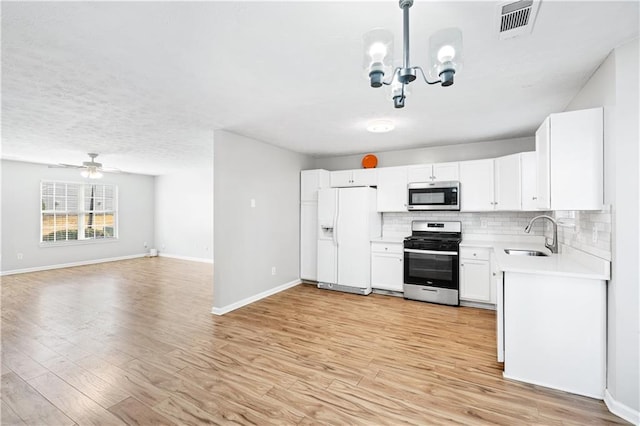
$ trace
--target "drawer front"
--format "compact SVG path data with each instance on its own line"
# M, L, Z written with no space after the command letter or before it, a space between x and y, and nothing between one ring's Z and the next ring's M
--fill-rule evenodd
M490 253L489 249L483 248L472 248L467 247L463 248L460 248L460 258L469 259L485 260L489 260Z
M402 243L398 243L376 242L371 242L371 251L378 253L386 253L403 254L403 247Z

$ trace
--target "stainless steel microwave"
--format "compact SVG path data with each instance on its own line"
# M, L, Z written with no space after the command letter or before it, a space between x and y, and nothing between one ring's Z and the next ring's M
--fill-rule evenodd
M440 182L412 183L408 183L408 210L460 210L460 183L457 181L442 181Z

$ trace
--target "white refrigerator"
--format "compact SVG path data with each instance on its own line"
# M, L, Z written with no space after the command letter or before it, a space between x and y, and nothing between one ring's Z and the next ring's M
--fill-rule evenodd
M318 288L336 290L365 295L371 294L371 268L370 239L381 236L381 215L376 210L376 189L367 187L355 187L353 188L338 188L320 189L318 193L318 233L317 270Z

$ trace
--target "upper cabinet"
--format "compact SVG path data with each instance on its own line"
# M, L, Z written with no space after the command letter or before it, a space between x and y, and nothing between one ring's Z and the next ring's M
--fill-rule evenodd
M329 187L330 183L330 172L322 169L317 169L315 170L307 170L301 171L301 179L300 183L301 193L301 202L312 201L317 201L318 197L318 189Z
M525 211L533 211L538 209L537 192L537 181L536 158L536 152L533 151L529 152L524 152L520 154L521 162L521 208Z
M521 209L521 154L515 154L497 158L494 161L494 206L495 210L502 210L513 211Z
M536 133L536 207L540 209L561 210L601 210L603 202L603 108L591 109L552 114L544 121Z
M459 166L460 178L460 198L462 211L490 211L494 210L494 159L486 159L484 160L477 160L460 162Z
M369 186L376 186L378 181L377 174L378 170L374 169L356 169L352 170L334 171L330 172L330 187L346 187Z
M505 210L512 211L521 209L521 173L520 154L515 154L493 159L489 159L460 162L459 168L460 172L460 183L461 211L490 211Z
M407 212L407 199L408 195L407 184L407 167L386 167L378 170L377 212Z
M459 180L459 162L452 162L450 163L442 163L413 166L409 166L407 169L407 183L418 182L450 181L455 181Z

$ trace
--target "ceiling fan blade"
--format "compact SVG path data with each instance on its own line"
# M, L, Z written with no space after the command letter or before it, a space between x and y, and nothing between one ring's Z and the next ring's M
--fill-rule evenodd
M101 167L103 168L98 169L104 172L111 173L124 173L121 169L115 168L105 167Z
M84 166L67 164L64 164L60 163L62 164L48 165L49 168L71 168L80 169L85 168Z

